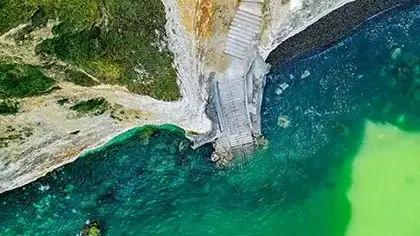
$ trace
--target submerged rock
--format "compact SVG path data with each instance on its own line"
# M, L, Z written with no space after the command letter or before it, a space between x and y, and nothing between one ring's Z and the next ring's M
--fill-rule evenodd
M394 60L398 59L401 55L402 51L401 48L397 48L393 50L391 54L391 58Z
M335 132L339 134L346 135L349 133L349 127L344 124L340 123L342 122L337 122L334 126L334 128Z
M309 75L310 77L310 71L306 70L305 70L301 76L300 78L303 79L308 77Z
M290 123L290 122L286 117L280 116L279 115L277 125L283 128L285 128L289 127Z

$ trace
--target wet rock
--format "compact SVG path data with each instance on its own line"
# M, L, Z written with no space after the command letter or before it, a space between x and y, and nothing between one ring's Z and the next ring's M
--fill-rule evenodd
M181 142L180 142L178 147L178 151L181 152L187 150L189 146L189 142L185 140Z
M101 231L100 226L98 221L94 220L91 222L88 220L84 225L82 230L79 235L80 236L101 236Z
M210 160L211 158L211 161L216 162L221 158L214 152L211 154Z

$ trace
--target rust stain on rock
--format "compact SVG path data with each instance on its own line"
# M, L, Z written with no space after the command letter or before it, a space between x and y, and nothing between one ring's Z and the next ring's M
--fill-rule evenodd
M182 15L182 21L188 32L200 38L207 38L210 36L211 28L211 20L214 11L213 6L213 0L177 0L180 7Z
M214 11L213 6L213 0L199 0L197 6L195 18L196 26L196 35L201 38L207 38L210 36L211 30L211 19L213 15Z

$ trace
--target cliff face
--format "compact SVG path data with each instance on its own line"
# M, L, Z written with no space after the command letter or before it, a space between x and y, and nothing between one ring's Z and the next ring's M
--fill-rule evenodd
M211 124L204 114L205 104L205 92L199 78L199 66L197 58L195 43L186 30L178 12L177 2L172 2L164 6L160 0L149 1L154 5L146 5L149 10L138 10L145 7L145 2L127 0L116 2L108 1L115 5L102 5L105 1L91 0L88 5L95 14L89 17L83 12L85 1L75 2L62 1L45 4L39 3L46 8L37 8L37 4L21 6L7 2L0 10L0 193L26 184L54 169L72 161L87 150L95 148L128 129L147 124L174 124L188 130L203 132L210 130ZM11 13L23 10L32 14L25 16ZM81 14L65 14L69 11L74 11ZM165 10L171 12L166 18ZM55 11L49 11L52 5ZM171 35L169 40L165 32ZM125 12L124 7L131 8Z

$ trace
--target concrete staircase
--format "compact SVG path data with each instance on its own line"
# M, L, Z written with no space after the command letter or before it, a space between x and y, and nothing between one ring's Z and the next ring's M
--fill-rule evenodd
M242 157L244 160L253 150L255 139L261 133L254 130L260 130L259 123L251 121L251 113L256 117L258 102L254 102L254 89L256 81L249 73L254 66L257 56L256 46L260 37L262 25L262 10L263 0L242 0L230 25L225 46L224 51L227 56L229 64L228 68L223 72L215 73L211 88L211 104L214 110L216 125L215 131L201 138L192 138L195 147L207 142L215 140L215 151L212 155L211 159L219 165L224 166L228 164L234 157Z
M240 147L245 144L253 143L252 130L248 113L246 106L246 100L244 99L246 95L245 85L245 81L239 77L234 80L223 80L219 82L219 92L220 100L222 104L222 110L220 119L227 121L227 126L223 132L228 138L228 142L227 145L232 148Z
M262 6L262 0L248 0L246 1L242 1L229 28L228 37L224 52L229 55L238 59L243 60L247 59L250 49L258 38L260 34L262 21L261 14L261 9L257 9Z
M262 6L263 0L243 0L238 8L233 20L230 25L224 52L230 56L229 68L222 74L216 74L217 82L216 95L218 104L216 106L217 114L220 130L220 134L216 141L216 151L212 158L221 165L226 165L235 156L240 156L244 159L253 149L254 142L253 127L250 116L249 105L250 91L253 87L253 79L247 80L247 75L250 68L254 61L256 53L256 45L260 37L262 21Z

